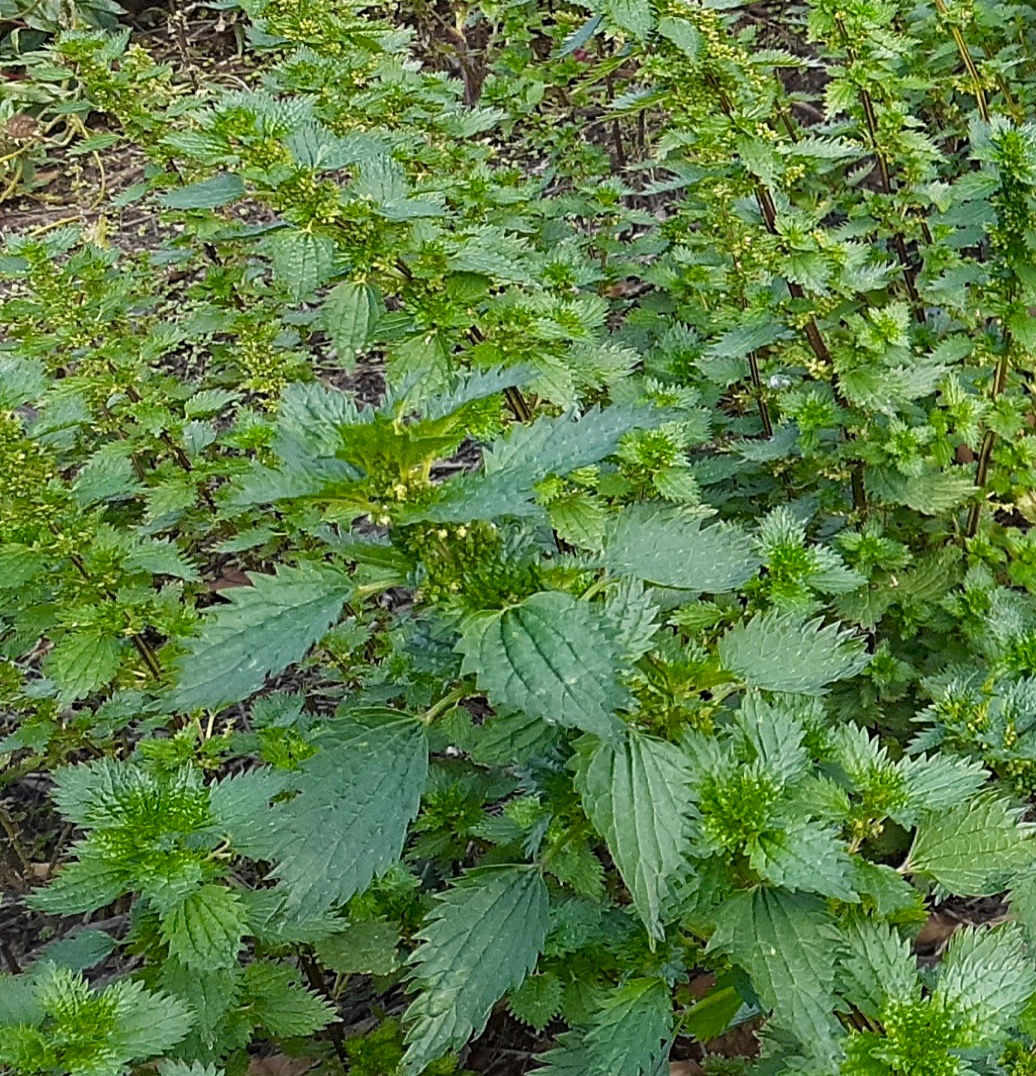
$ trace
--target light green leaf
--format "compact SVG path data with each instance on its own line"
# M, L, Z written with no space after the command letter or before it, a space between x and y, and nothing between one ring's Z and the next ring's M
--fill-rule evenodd
M984 795L942 811L928 814L918 827L904 872L929 878L936 883L942 892L964 896L991 896L1006 890L1021 876L1036 867L1036 847L1031 828L1020 823L1020 812L995 796Z
M841 953L839 978L843 984L840 991L847 1000L872 1020L877 1020L886 998L905 1002L918 993L920 988L916 963L908 943L890 926L870 918L855 917L839 925L845 943Z
M262 687L267 677L300 660L337 620L351 589L350 579L341 572L321 565L307 564L297 567L281 566L275 576L251 574L252 586L235 588L228 592L229 603L209 612L203 620L201 634L187 640L187 652L178 660L179 681L169 697L168 706L176 710L215 709L245 698Z
M584 1040L589 1076L654 1076L661 1062L668 1054L672 1032L673 1006L668 987L664 981L651 978L638 978L629 980L609 993L602 1008L596 1013Z
M555 973L529 975L517 990L512 991L508 1000L510 1011L515 1018L541 1032L560 1010L563 992L561 980Z
M47 387L47 377L45 367L41 361L4 356L0 358L0 410L13 411L25 403L36 402L44 395Z
M315 949L318 959L327 967L338 974L354 974L387 975L397 969L399 962L398 947L400 943L400 935L398 927L391 923L379 921L362 921L349 924L344 930L339 930L319 942Z
M251 1015L272 1035L286 1037L300 1037L310 1035L336 1020L338 1015L332 1004L298 984L298 971L292 967L264 962L256 962L249 965L244 972L244 993L250 1001Z
M322 309L323 322L340 361L347 369L352 367L358 354L362 353L372 339L378 323L384 309L380 294L372 285L348 281L337 285L329 293Z
M161 934L172 956L189 968L207 971L235 965L243 943L242 938L247 925L245 908L238 896L226 885L207 884L194 891L162 917Z
M89 695L109 683L120 669L123 644L121 640L86 629L63 635L56 643L44 662L44 671L58 684L60 700L66 704Z
M627 740L614 744L584 738L578 746L575 781L588 817L604 839L651 938L662 938L661 909L672 885L686 869L690 820L690 768L681 751L666 742L631 733Z
M816 823L792 822L779 831L771 831L762 835L750 846L749 859L752 868L772 883L792 891L811 892L849 902L856 901L858 897L851 884L852 861L835 832Z
M408 714L388 710L354 711L347 720L337 721L319 741L320 751L300 764L300 795L273 809L265 857L278 862L273 875L280 881L289 908L301 915L315 915L335 903L347 901L399 859L409 824L417 813L427 776L428 746L423 725Z
M725 524L702 528L700 519L690 519L673 512L640 512L628 507L618 516L607 537L604 562L613 571L634 576L647 582L696 592L719 593L737 589L754 575L763 561L755 554L751 539L735 528Z
M463 656L462 673L475 675L479 686L495 705L521 711L564 726L579 728L604 737L614 736L622 725L614 715L618 708L630 705L632 699L617 678L622 663L614 634L598 607L560 592L540 592L501 612L470 617L464 624L457 649Z
M291 229L277 231L260 248L270 256L275 279L286 289L293 300L299 301L312 295L315 290L327 281L334 271L336 250L334 242L326 236L320 236L308 231Z
M693 24L686 19L664 16L658 22L658 33L672 42L692 60L696 60L701 48L701 34Z
M831 682L854 676L865 667L869 659L861 640L834 624L824 627L820 620L805 623L793 617L777 613L766 613L738 625L720 639L718 650L724 667L741 677L752 687L764 690L812 695L824 694Z
M97 503L125 500L131 497L142 488L131 461L131 450L121 442L114 442L93 453L80 471L73 487L77 503L84 508Z
M760 888L735 895L723 904L717 914L717 928L709 944L709 950L726 953L749 974L760 999L797 1038L817 1049L831 1043L839 1031L834 1014L835 956L838 942L833 920L819 898L790 894L773 889Z
M552 526L562 539L577 547L593 550L600 549L605 532L606 510L603 504L590 493L581 491L559 497L549 504L549 514Z
M642 39L648 35L654 26L655 19L650 0L605 0L604 10L616 27L629 31L635 38Z
M46 556L22 544L7 541L0 548L0 590L17 589L30 582L43 568L47 562Z
M184 1038L194 1024L194 1014L177 999L167 994L148 992L139 981L121 980L108 987L104 993L105 999L111 1002L117 1014L110 1040L113 1053L127 1060L142 1060L164 1054Z
M926 811L937 812L953 807L968 799L984 785L990 776L980 763L947 755L935 755L901 759L896 766L903 778L909 802L904 808L890 809L890 815L898 824L909 827L913 826Z
M546 937L548 925L548 893L539 872L526 867L496 867L470 871L440 897L419 935L423 943L412 956L414 982L419 992L405 1014L407 1050L402 1071L413 1076L448 1049L461 1047L471 1036L482 1032L494 1003L509 990L515 990L534 967Z
M938 985L933 996L959 1015L970 1033L970 1047L996 1042L998 1037L1013 1027L1036 990L1036 968L1024 942L1022 931L1016 924L1008 924L995 928L965 928L955 934L940 965Z
M218 208L235 201L246 193L246 188L240 177L232 174L221 174L171 191L161 196L158 200L163 207L186 210Z

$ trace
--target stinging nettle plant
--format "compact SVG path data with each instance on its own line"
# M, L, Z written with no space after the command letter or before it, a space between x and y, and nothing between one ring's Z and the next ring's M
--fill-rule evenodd
M24 901L41 923L85 922L0 981L0 1065L13 1073L109 1076L156 1064L163 1076L241 1073L264 1042L360 1073L457 1073L495 1012L547 1041L530 1071L630 1076L665 1073L674 1043L702 1045L706 1071L862 1076L1019 1076L1036 1071L1036 839L1025 814L1036 785L1036 449L1032 403L1036 130L1026 122L1036 84L1026 6L819 2L784 12L777 28L730 3L481 4L449 26L447 53L423 47L442 20L421 6L386 17L317 0L242 3L257 70L251 86L184 88L125 33L65 33L51 54L58 71L148 162L144 182L120 197L146 201L169 227L151 255L120 253L94 232L60 228L9 235L0 262L0 646L2 789L44 773L53 809L74 836L55 875ZM999 923L958 930L935 966L919 966L911 944L938 901L1001 897ZM708 1044L746 1024L758 1056L711 1057ZM0 878L12 896L26 886L34 836Z

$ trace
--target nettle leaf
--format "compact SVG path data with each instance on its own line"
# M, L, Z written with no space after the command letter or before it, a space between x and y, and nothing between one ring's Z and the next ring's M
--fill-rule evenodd
M519 988L511 992L508 1002L511 1013L515 1018L539 1031L543 1031L547 1025L559 1012L562 1004L563 988L562 981L555 973L528 975Z
M279 880L288 906L297 913L312 916L363 891L373 879L399 859L409 824L417 814L427 775L428 745L423 724L409 715L388 709L352 712L347 719L337 721L316 741L320 750L299 765L300 795L272 810L265 857L278 863L273 875Z
M751 539L732 525L721 524L703 528L700 520L665 511L643 512L626 509L609 529L603 561L611 570L634 576L646 582L697 592L720 593L736 589L753 577L762 562L755 552Z
M1036 845L1031 828L1019 822L1020 812L993 795L984 795L945 810L928 814L919 824L904 872L931 879L944 893L966 896L992 896L1009 888L1015 880L1031 871L1036 864Z
M48 384L46 370L41 361L4 356L0 358L0 410L13 411L23 404L39 400L45 394Z
M859 899L851 883L852 861L835 831L815 823L793 822L778 831L771 831L759 837L750 848L749 858L752 868L769 881L790 890L811 892L850 902Z
M1016 1026L1019 1017L1036 990L1036 970L1020 929L1016 924L1006 924L996 928L966 928L957 932L951 941L939 969L939 980L934 997L961 1016L972 1033L971 1046L996 1042L998 1036Z
M423 942L411 958L414 984L419 992L405 1014L407 1051L403 1061L403 1072L415 1075L447 1050L464 1045L472 1034L480 1034L496 1001L510 990L515 990L533 969L545 941L549 923L547 890L540 873L528 867L502 866L470 871L441 896L418 936Z
M187 967L204 971L234 966L243 944L243 935L247 926L246 910L241 900L229 887L213 884L207 884L196 890L162 917L161 930L162 939L168 945L170 954Z
M298 567L281 566L274 576L251 574L251 586L229 590L229 604L217 607L203 618L201 634L186 640L187 652L178 660L179 680L166 705L177 710L215 709L244 699L262 687L267 677L301 660L338 619L351 590L350 579L341 572L323 565L305 564Z
M112 1046L123 1058L141 1059L159 1056L169 1050L184 1038L194 1022L194 1014L177 1000L166 994L149 993L142 985L124 979L105 990L105 997L113 1001L119 1014L112 1036Z
M649 978L632 979L610 992L600 1010L596 1013L584 1038L585 1054L589 1073L593 1076L654 1076L663 1060L668 1056L672 1033L673 1007L669 989L663 980Z
M217 208L227 205L243 196L246 192L245 185L239 176L231 174L221 174L170 191L159 197L160 204L167 208L188 210Z
M671 744L632 732L627 739L616 744L585 738L578 745L575 782L587 814L596 830L602 835L650 936L656 940L664 936L660 913L673 884L686 872L690 823L690 767L682 752Z
M833 919L819 898L762 888L740 893L726 901L717 912L717 927L707 949L724 953L747 971L760 998L782 1026L815 1049L827 1049L839 1032L834 1015L835 960L838 940Z
M73 486L77 502L83 507L102 502L111 502L128 499L141 489L142 485L133 468L130 449L121 442L116 442L103 447L91 455L81 470Z
M924 812L938 812L958 805L978 792L988 779L989 774L979 763L966 759L940 755L900 759L896 767L902 776L909 801L905 807L891 810L890 814L900 825L913 826Z
M803 622L789 615L772 612L756 616L738 625L720 639L718 649L724 667L743 678L751 687L763 690L814 695L824 694L830 683L856 675L865 667L869 660L862 641L836 624L822 626L822 621Z
M655 19L650 0L605 0L604 10L614 24L620 28L628 31L636 37L641 39L647 36L653 28Z
M621 659L615 634L598 607L561 592L540 592L501 612L476 615L464 623L457 649L463 656L462 674L475 674L479 688L485 691L494 704L612 739L622 727L614 711L632 704L631 696L618 680Z
M284 1037L299 1037L313 1034L338 1019L334 1005L298 984L298 971L292 967L264 962L254 962L244 969L243 991L250 1002L250 1014L272 1035Z
M337 973L383 975L391 974L399 965L398 947L401 939L398 927L391 923L379 921L361 921L348 924L344 930L338 930L318 943L315 948L316 954L321 963Z
M66 704L89 695L103 687L113 679L120 668L123 650L123 641L93 630L81 630L68 633L59 638L44 662L44 671L58 684L60 700Z
M912 955L909 943L890 926L870 918L855 917L839 924L845 944L841 948L839 966L840 993L868 1018L877 1021L886 998L904 1002L917 994L919 984L916 961Z
M334 271L336 252L334 241L325 236L320 236L308 231L290 229L276 232L259 248L270 257L275 279L285 288L293 300L298 301L307 297L328 280Z
M384 308L379 291L371 284L347 281L337 285L329 292L322 309L322 320L340 361L349 369L371 341Z

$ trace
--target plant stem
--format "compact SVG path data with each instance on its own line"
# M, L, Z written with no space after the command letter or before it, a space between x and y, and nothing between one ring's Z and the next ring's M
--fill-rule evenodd
M966 537L971 538L977 533L985 500L982 492L987 481L993 452L998 437L993 429L987 428L984 434L978 457L975 482L980 492L979 499L971 506L965 532ZM1010 367L1011 342L1009 336L1004 345L1004 349L998 360L995 370L991 394L991 398L994 403L1005 387Z
M980 73L971 55L962 33L958 27L952 25L950 29L965 68L971 82L979 113L984 122L990 122L991 117L982 84ZM935 6L940 15L947 17L949 13L944 0L934 0Z
M0 825L3 829L10 845L21 867L23 874L30 875L32 870L31 861L22 844L12 819L6 808L0 805Z

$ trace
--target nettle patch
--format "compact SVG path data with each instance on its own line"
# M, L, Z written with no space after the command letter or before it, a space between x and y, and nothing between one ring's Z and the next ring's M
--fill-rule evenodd
M361 1074L458 1072L494 1012L530 1027L545 1043L528 1070L622 1076L665 1072L675 1043L717 1072L925 1076L1036 1073L1036 839L1024 813L1036 788L1036 449L1032 403L1036 142L1031 13L1024 5L817 4L768 17L727 3L484 4L443 25L422 8L396 22L338 3L247 0L243 17L258 66L252 84L191 86L123 34L65 33L51 49L56 73L150 162L140 184L120 196L161 213L168 238L153 252L129 255L68 227L7 234L0 351L0 616L3 788L13 805L27 776L48 788L61 865L43 884L31 867L51 838L5 812L4 888L54 938L0 982L0 1066L13 1073L112 1076L158 1062L164 1076L240 1074L263 1043ZM919 966L911 944L937 902L1001 897L992 921L957 931L935 964ZM709 1059L709 1043L742 1024L754 1028L752 1057Z

